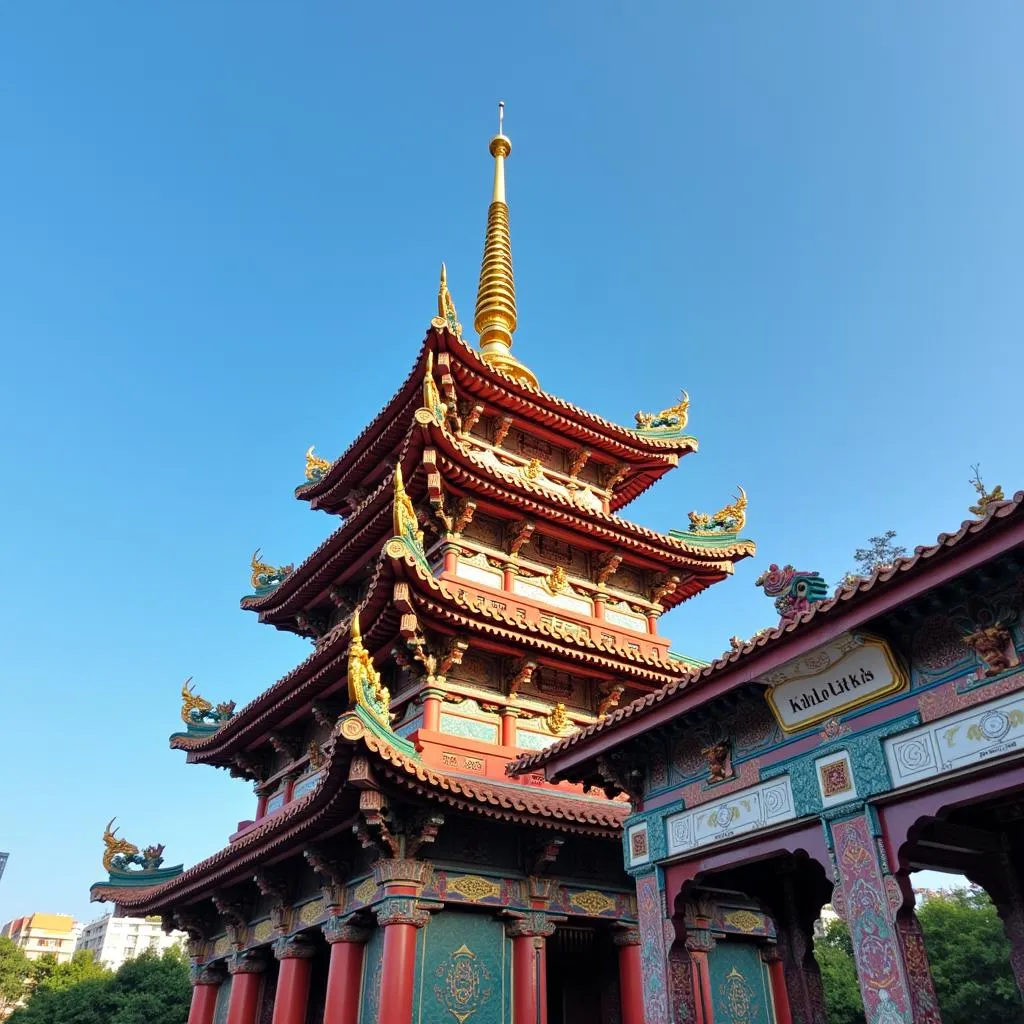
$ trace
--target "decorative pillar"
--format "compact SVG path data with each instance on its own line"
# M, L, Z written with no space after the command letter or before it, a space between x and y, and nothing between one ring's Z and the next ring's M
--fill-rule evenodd
M413 1010L413 989L417 930L425 925L429 919L429 910L420 908L415 896L386 897L376 908L377 923L385 930L382 959L382 988L379 1007L379 1024L410 1024Z
M836 862L837 892L833 894L833 907L847 920L853 945L859 983L868 1021L883 1020L888 1024L913 1024L915 1018L902 947L896 932L892 902L899 902L898 883L890 877L892 899L886 885L884 864L872 825L865 813L855 817L831 823L829 827Z
M789 1000L782 957L776 944L762 948L761 958L768 966L775 1017L775 1024L793 1024L793 1020Z
M605 618L605 606L608 596L606 593L598 592L593 595L593 617L602 622Z
M443 557L443 572L454 575L457 571L457 548L451 545L444 545L442 549Z
M813 955L813 935L814 921L820 909L801 897L804 891L792 869L782 869L777 890L779 895L772 901L777 932L776 954L780 959L780 965L775 968L785 994L791 1017L809 1024L826 1024L827 1017L819 967Z
M513 998L514 1011L513 1024L547 1024L546 939L554 933L555 925L543 912L531 911L507 925L507 933L512 940Z
M516 721L520 712L515 708L509 707L503 707L500 712L500 742L502 746L509 747L515 747L517 744L517 726Z
M429 688L423 691L423 729L427 731L440 732L440 714L443 691L437 689Z
M262 977L267 965L265 959L254 951L242 953L234 953L228 962L228 971L232 976L229 1004L226 1024L255 1024L260 1005L260 996Z
M222 968L201 963L193 962L190 972L193 991L187 1024L213 1024L219 990L225 976Z
M512 593L514 589L514 581L516 573L516 567L514 563L506 563L503 567L503 577L502 588L505 592Z
M418 900L419 895L432 872L432 865L428 862L402 858L378 860L374 865L374 878L384 889L385 897L375 908L378 923L384 930L382 961L382 976L385 980L381 993L378 1024L410 1024L413 1008L413 988L417 931L428 922L430 909L441 909L444 905Z
M323 926L324 937L331 947L323 1020L323 1024L358 1024L365 946L369 936L369 931L354 925L339 917L331 917Z
M625 927L614 934L614 942L618 949L619 984L621 1001L622 1024L644 1024L643 987L640 959L640 939L638 927Z
M921 928L916 915L916 902L908 873L901 873L893 878L903 898L903 904L896 914L895 923L897 936L909 985L913 1021L917 1024L941 1024L941 1017Z
M274 943L274 954L280 963L272 1024L305 1024L309 994L312 959L315 954L315 946L309 937L300 934L281 938Z

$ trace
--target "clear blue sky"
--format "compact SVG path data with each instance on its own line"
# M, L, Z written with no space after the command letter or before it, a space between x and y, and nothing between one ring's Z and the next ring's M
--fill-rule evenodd
M482 5L219 2L37 2L6 5L0 19L0 337L3 343L2 446L4 775L0 843L12 856L0 888L0 920L39 909L88 916L87 886L101 876L101 830L115 813L128 839L166 842L169 863L191 863L215 851L254 804L248 785L167 749L187 675L209 698L248 701L307 654L308 643L262 626L238 608L256 545L274 562L300 561L338 523L292 499L308 444L336 456L404 378L432 314L442 258L464 322L470 323L492 171L486 149L501 97L515 149L507 168L520 317L515 349L549 390L621 422L670 403L685 386L702 450L628 511L659 530L684 525L688 509L716 510L743 483L758 553L732 579L665 620L677 648L708 658L775 619L753 578L771 560L819 569L833 584L867 536L892 527L909 547L959 525L971 500L969 464L981 460L985 480L1019 488L1024 146L1021 136L1023 7L1010 3L703 3Z

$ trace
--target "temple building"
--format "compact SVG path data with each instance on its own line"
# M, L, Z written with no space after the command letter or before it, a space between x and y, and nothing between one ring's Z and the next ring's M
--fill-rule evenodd
M989 493L977 482L981 499L959 529L862 577L848 577L831 597L818 574L772 565L758 580L781 614L779 626L742 641L714 663L509 766L521 778L543 769L548 779L595 785L630 797L622 854L637 891L645 1018L648 1024L754 1024L823 1024L826 1020L821 978L812 948L813 924L827 903L849 926L868 1024L939 1024L941 1016L910 880L911 871L930 869L965 875L989 894L1004 924L1016 983L1024 997L1024 640L1024 491L1005 501L999 487ZM608 785L607 763L617 764L616 780Z
M658 628L661 614L728 577L755 546L741 537L747 513L743 490L717 514L692 513L687 528L659 533L621 517L624 508L698 447L686 432L689 397L622 427L542 390L534 373L512 351L517 315L504 176L511 145L501 128L490 144L494 174L474 321L478 344L465 338L442 270L437 310L404 383L343 454L329 462L309 450L298 499L338 519L340 526L298 566L275 567L254 554L247 609L264 622L312 641L310 656L238 711L231 701L214 706L189 681L182 690L184 727L170 741L192 763L221 767L254 784L254 812L220 851L187 869L163 867L163 846L140 848L119 836L112 820L104 833L106 878L91 893L130 916L162 915L166 928L187 930L195 985L189 1024L572 1024L645 1021L636 883L623 863L621 835L644 772L616 753L596 760L597 780L548 782L541 771L510 774L510 765L610 720L617 708L680 688L703 670L703 663L674 652Z

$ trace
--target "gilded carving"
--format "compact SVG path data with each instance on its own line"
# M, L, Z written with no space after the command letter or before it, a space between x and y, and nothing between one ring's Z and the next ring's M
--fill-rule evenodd
M615 909L615 901L599 891L593 889L571 894L569 902L573 905L581 909L591 916L598 916Z
M315 483L321 481L326 475L330 468L331 463L327 460L314 454L314 446L311 445L307 450L305 458L305 478L308 482Z
M746 520L747 497L743 487L738 487L739 494L735 497L733 503L727 505L714 514L694 512L689 512L690 530L692 534L704 535L720 533L727 534L736 534L745 526Z
M687 392L683 390L679 401L674 405L657 413L649 413L639 412L635 414L636 429L640 431L675 431L684 429L687 424L690 401Z
M501 893L500 885L488 879L478 875L467 875L454 878L449 878L447 884L447 891L456 893L472 901L478 901L485 898L498 898Z

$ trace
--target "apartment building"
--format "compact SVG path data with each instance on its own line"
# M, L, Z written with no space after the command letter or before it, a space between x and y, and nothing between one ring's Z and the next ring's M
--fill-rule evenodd
M36 913L7 922L0 931L0 936L11 938L26 954L31 961L52 953L60 963L70 961L75 950L77 941L82 931L82 925L74 921L70 915L42 913Z
M177 931L167 934L162 930L160 917L137 918L133 917L118 917L108 914L85 925L78 940L77 948L91 951L95 959L114 971L128 960L149 949L159 953L173 946L183 948L188 939L186 933Z

